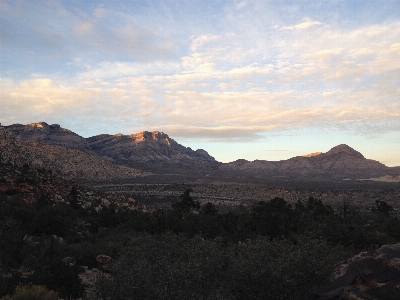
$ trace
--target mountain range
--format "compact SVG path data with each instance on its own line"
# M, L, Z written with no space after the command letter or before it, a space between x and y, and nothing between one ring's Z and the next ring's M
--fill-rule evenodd
M221 172L235 174L243 174L263 176L280 176L308 178L359 179L368 179L400 181L400 167L388 167L378 161L367 159L359 152L344 144L334 147L326 153L317 152L280 161L269 161L261 160L249 161L242 159L229 163L219 163L203 149L193 150L178 143L166 134L158 131L150 132L146 131L129 135L117 134L113 135L103 134L85 138L56 124L50 125L44 122L23 125L17 124L6 126L0 126L0 140L1 160L9 162L29 163L37 167L45 167L53 170L58 174L70 179L101 180L146 176L152 173L158 174L181 173L179 174Z
M277 161L272 161L258 160L250 162L246 160L238 160L234 162L223 165L220 169L233 170L239 170L243 172L259 173L264 174L278 174L289 176L318 177L326 177L348 179L380 177L387 175L396 176L400 175L400 167L388 167L378 161L367 159L359 152L344 144L342 144L334 147L325 153L318 152L302 156L294 157L287 160Z

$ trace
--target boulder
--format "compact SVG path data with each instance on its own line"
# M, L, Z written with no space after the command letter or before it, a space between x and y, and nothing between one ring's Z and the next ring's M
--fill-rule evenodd
M135 200L132 198L128 198L127 201L129 204L130 205L135 205L136 204L136 200Z
M375 299L396 300L400 299L400 244L386 245L375 251L363 252L351 258L346 263L336 267L331 275L320 287L316 288L313 293L316 299Z
M104 207L108 208L111 204L112 203L108 200L104 198L102 199L101 200L101 205Z
M99 269L103 271L104 272L111 272L112 270L113 265L113 261L111 257L103 254L101 254L96 257L96 261L97 261L99 265Z

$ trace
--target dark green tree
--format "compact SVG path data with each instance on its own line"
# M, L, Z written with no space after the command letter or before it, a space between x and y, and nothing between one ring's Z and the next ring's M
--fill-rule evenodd
M73 207L75 209L79 209L81 208L79 204L79 193L76 186L73 186L69 194L69 200L71 207Z
M183 194L178 197L181 199L180 201L173 204L172 207L178 210L186 212L190 212L194 210L199 210L200 208L200 203L192 198L190 194L193 190L189 188L185 190Z
M211 202L207 202L206 204L202 206L200 212L201 214L212 215L216 215L218 212L217 208Z
M387 216L391 214L393 211L394 210L392 206L387 203L388 202L376 200L375 202L376 204L376 208L373 209L374 212L381 213Z

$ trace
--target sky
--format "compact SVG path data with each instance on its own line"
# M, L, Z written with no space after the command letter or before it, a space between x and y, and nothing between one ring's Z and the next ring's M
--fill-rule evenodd
M400 166L400 0L342 0L205 1L201 0L113 1L70 1L0 0L0 124L5 125L44 122L59 125L85 137L101 134L131 134L143 131L160 131L187 147L206 150L220 162L230 162L238 159L275 161L319 151L326 152L338 144L346 144L360 152L367 158L377 160L389 166Z

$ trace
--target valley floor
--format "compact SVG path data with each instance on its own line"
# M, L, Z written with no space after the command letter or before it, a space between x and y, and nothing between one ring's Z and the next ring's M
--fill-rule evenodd
M304 202L311 197L318 199L338 210L345 204L349 205L350 209L367 212L375 205L375 201L384 201L393 206L396 212L400 215L400 185L393 183L389 184L365 183L342 183L337 181L329 183L311 182L304 184L294 181L290 182L291 186L287 184L255 183L245 183L224 181L204 182L204 180L197 180L178 183L174 182L155 183L137 182L115 182L91 183L91 187L100 191L134 198L138 203L146 205L147 209L152 209L169 206L176 201L185 189L189 188L193 190L192 195L196 200L202 203L210 202L224 210L241 205L248 207L260 201L268 201L274 198L279 197L292 204L300 200Z

